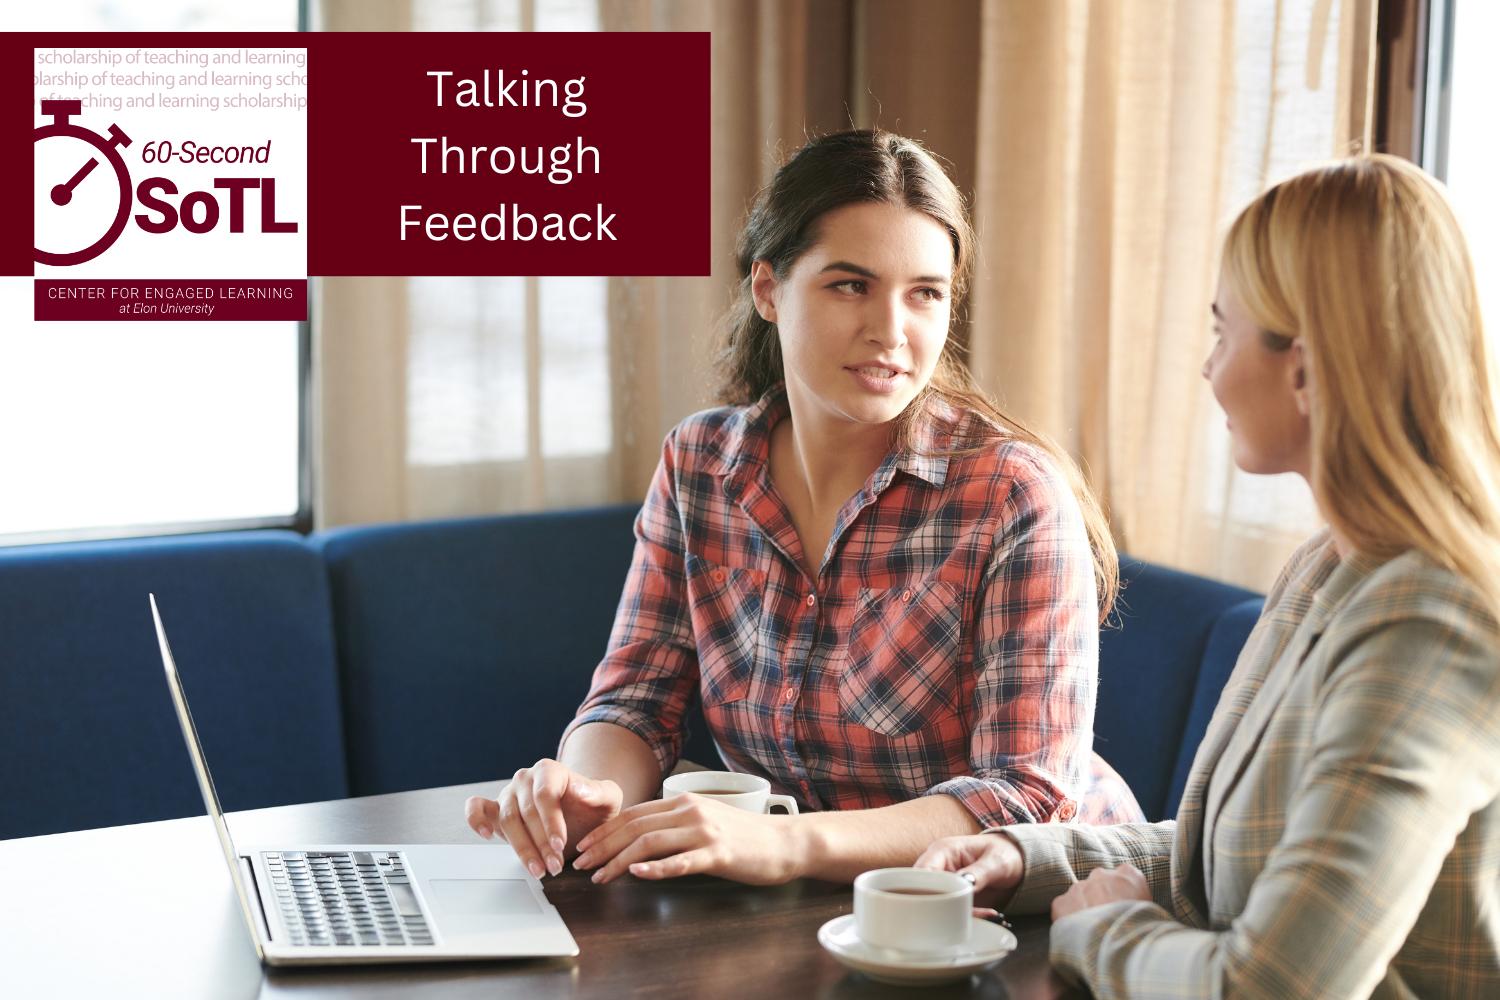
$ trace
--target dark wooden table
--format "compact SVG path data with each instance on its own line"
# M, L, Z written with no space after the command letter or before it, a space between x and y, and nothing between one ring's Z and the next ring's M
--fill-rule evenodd
M851 887L807 879L776 887L751 887L704 876L651 884L628 876L602 887L571 871L544 884L579 945L577 959L264 970L256 961L207 817L0 842L0 873L7 905L0 909L0 993L8 996L293 997L377 997L470 998L779 998L1054 998L1086 995L1068 989L1047 964L1047 922L1039 917L1016 921L1020 947L991 972L957 986L915 989L879 985L844 969L816 943L817 927L852 908ZM231 833L241 841L471 843L474 837L462 822L461 803L470 794L496 794L500 782L230 814ZM179 874L163 881L144 861L165 855L182 859Z

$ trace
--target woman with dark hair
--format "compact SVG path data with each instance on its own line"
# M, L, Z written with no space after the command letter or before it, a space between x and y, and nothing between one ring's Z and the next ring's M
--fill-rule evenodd
M602 882L628 871L651 879L702 871L758 884L806 876L846 880L869 868L911 864L934 838L1008 824L1059 821L1113 822L1140 818L1129 788L1090 750L1099 626L1116 590L1117 562L1105 519L1074 464L1056 446L997 409L978 391L948 331L972 270L974 240L959 193L934 159L914 141L863 129L815 138L792 156L758 198L736 247L740 279L719 364L723 408L698 413L673 429L636 526L638 544L607 654L555 760L520 770L498 800L469 799L468 821L481 836L502 835L534 874L557 873L569 851ZM798 816L757 816L693 794L652 800L682 751L684 716L699 695L710 731L728 767L763 777L802 806Z

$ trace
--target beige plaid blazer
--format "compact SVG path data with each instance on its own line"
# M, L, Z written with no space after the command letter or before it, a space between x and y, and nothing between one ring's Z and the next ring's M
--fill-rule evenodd
M1147 875L1155 902L1118 901L1057 920L1051 931L1051 960L1064 974L1088 984L1098 998L1500 998L1500 629L1472 586L1415 550L1382 564L1354 554L1341 562L1326 529L1303 545L1282 573L1220 699L1193 765L1176 822L1100 827L1040 825L1004 828L1025 852L1027 872L1007 910L1045 913L1052 899L1094 868L1131 862Z

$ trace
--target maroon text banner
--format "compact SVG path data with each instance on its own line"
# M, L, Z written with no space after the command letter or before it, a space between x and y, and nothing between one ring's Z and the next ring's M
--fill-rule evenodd
M90 46L123 47L131 54L149 47L275 46L305 48L306 124L306 217L269 217L275 226L297 225L306 239L306 273L317 275L705 275L711 270L710 175L710 41L708 33L523 32L415 33L0 33L0 123L11 155L0 159L0 181L15 193L41 186L0 230L0 274L34 274L33 204L60 197L54 177L36 178L22 137L48 141L22 88L31 85L39 98L79 99L95 133L113 123L128 132L133 109L97 108L86 85L52 91L30 80L34 46L68 52ZM197 206L193 232L247 234L265 221L235 205L267 204L264 176L235 166L210 186L173 193L166 188L195 134L185 120L180 136L142 135L123 150L116 170L125 195L119 223L152 235L178 221L174 197ZM160 165L162 144L146 140L171 138L171 169ZM278 192L285 213L291 179L283 177ZM190 151L212 158L215 149L200 143Z
M309 43L309 273L373 275L704 275L710 274L710 49L708 33L414 33L406 34L333 34L299 38Z

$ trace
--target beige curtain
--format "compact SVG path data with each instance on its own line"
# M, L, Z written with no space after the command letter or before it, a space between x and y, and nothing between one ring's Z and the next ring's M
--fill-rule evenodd
M808 128L848 126L843 97L847 83L847 13L840 5L810 0L600 0L604 30L679 30L712 32L711 277L611 278L610 297L614 429L621 498L643 498L658 460L663 436L681 419L712 404L712 361L717 339L715 325L737 281L732 252L733 237L756 190L768 180L781 154L800 145Z
M968 335L976 373L1010 410L1048 430L1081 459L1109 504L1120 545L1132 555L1259 588L1266 587L1291 549L1319 523L1307 489L1296 477L1248 477L1233 469L1222 419L1198 371L1211 341L1208 317L1219 231L1233 209L1272 180L1363 140L1370 117L1374 0L953 0L936 7L913 0L596 0L597 25L604 30L687 30L712 32L712 275L703 278L609 278L606 289L609 408L608 455L556 461L515 489L516 469L413 467L407 463L410 287L401 279L325 279L319 289L319 524L493 512L643 496L668 428L711 400L714 324L733 286L732 237L751 195L809 131L875 123L925 140L972 190L982 250ZM587 0L417 0L421 21L462 8L526 28ZM324 28L397 27L412 23L410 0L324 0ZM525 437L538 438L539 401L530 399Z
M597 0L598 25L604 30L707 31L712 33L712 274L706 277L609 278L607 293L611 446L604 475L607 488L582 491L591 502L640 499L644 495L668 429L691 413L710 404L714 325L734 284L731 239L749 200L773 170L780 152L800 145L807 128L847 125L849 4L802 0ZM548 460L543 491L524 488L528 472L518 463L495 462L452 467L408 465L408 357L411 303L405 278L325 278L318 283L315 329L317 379L318 525L488 513L569 504L568 491L552 489L578 462ZM413 24L410 0L380 0L366 6L347 0L324 0L320 17L324 30L401 29ZM523 0L497 9L521 26L541 24L548 0ZM427 22L478 8L471 0L445 0L446 7L422 6ZM539 408L533 399L527 411L534 426Z
M976 217L981 235L981 265L973 299L971 349L976 374L1010 411L1050 432L1082 460L1093 483L1106 496L1120 548L1135 556L1265 590L1294 546L1319 524L1309 493L1297 477L1248 477L1232 468L1222 418L1199 372L1211 340L1209 316L1219 233L1235 207L1273 180L1317 159L1344 153L1364 138L1371 114L1372 0L986 0L982 35Z
M406 289L404 279L372 277L313 278L310 307L313 334L312 449L315 525L319 527L400 519L406 516ZM411 29L410 0L313 0L312 18L314 30L347 31L401 31Z

